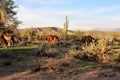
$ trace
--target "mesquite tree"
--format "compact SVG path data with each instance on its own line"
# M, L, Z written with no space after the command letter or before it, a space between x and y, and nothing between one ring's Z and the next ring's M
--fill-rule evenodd
M16 11L13 10L18 7L15 5L13 0L0 0L0 31L3 32L8 32L12 31L8 28L11 27L15 22L16 19L16 23L18 21L15 16L16 15Z

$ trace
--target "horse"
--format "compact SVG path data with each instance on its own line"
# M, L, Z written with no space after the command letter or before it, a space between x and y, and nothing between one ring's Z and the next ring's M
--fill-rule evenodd
M7 35L3 35L6 40L7 41L9 46L12 45L14 46L15 40L14 39L14 35L5 34Z
M59 42L60 41L58 37L59 36L53 35L49 35L48 34L47 39L50 43L51 41L55 42Z
M42 36L41 39L42 41L55 42L56 43L60 41L58 37L55 35L48 35L46 36Z
M4 48L8 48L7 47L8 42L6 40L3 35L0 35L0 42Z
M92 36L88 35L89 36L82 36L82 42L85 43L90 43L93 42L91 43L96 42L96 41L97 40L92 37Z

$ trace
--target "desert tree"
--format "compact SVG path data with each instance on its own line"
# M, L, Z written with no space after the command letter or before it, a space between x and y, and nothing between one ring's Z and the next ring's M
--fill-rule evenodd
M18 26L19 21L17 19L15 16L17 12L15 10L18 6L16 6L13 0L0 0L0 30L1 30L1 32L7 32L7 33L10 33L10 32L15 32L11 30L11 27L14 27L15 28L17 26ZM17 25L15 26L15 25ZM13 26L14 25L14 26Z

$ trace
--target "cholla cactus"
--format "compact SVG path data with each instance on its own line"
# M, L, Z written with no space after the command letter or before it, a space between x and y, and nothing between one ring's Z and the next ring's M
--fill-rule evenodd
M66 41L67 37L67 32L69 24L69 21L67 15L65 20L64 27L64 31L65 35L64 33L64 38Z

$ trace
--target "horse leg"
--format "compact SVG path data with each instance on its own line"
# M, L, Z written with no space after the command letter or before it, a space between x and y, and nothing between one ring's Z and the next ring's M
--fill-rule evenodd
M1 42L1 43L4 48L7 48L7 44L6 44L3 42Z
M10 45L14 46L14 43L11 39L11 44Z
M10 46L11 45L11 41L9 39L8 41L8 46Z
M12 46L14 46L15 42L13 35L11 39L12 43Z

